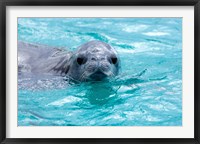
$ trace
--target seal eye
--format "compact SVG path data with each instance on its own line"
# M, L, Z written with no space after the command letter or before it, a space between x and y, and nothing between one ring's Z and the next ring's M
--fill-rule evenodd
M77 63L80 65L84 64L84 58L78 57L77 59Z
M111 59L112 63L115 64L117 63L117 59L118 58L114 57L112 58Z

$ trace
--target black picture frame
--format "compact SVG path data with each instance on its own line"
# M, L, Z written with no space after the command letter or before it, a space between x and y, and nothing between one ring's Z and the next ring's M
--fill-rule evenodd
M92 143L101 144L99 143L106 144L116 143L121 144L155 144L200 144L200 110L199 85L199 79L200 65L199 67L200 59L200 49L199 51L200 45L200 0L105 0L107 1L101 0L1 0L0 3L0 68L1 72L0 77L0 142L7 144L23 144L27 143L50 144L54 143L56 144L63 143L74 144L83 143L87 144ZM194 108L195 115L194 120L194 138L124 138L126 139L121 138L115 139L117 138L60 138L62 139L56 138L11 138L6 138L6 7L9 6L65 6L63 5L70 6L194 6L194 16L195 20L194 24L195 30L194 29L195 35L195 60L194 58L195 64L194 74L195 76L194 89L195 93L194 98L195 99Z

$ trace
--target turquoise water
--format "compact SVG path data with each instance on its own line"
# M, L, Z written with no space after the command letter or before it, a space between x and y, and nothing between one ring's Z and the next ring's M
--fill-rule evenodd
M41 44L52 46L60 47L73 52L79 45L92 40L100 40L106 42L116 49L121 60L121 66L120 73L117 77L106 82L88 82L77 84L72 84L67 82L64 77L51 76L42 74L37 76L26 74L18 77L18 125L21 126L182 126L182 18L18 18L18 40L26 42Z

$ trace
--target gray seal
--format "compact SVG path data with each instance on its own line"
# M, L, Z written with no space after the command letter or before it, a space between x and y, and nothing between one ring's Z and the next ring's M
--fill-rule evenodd
M73 52L70 52L60 48L55 48L42 45L31 44L22 42L18 42L18 73L26 73L47 74L51 74L65 76L71 79L82 82L83 81L99 81L107 78L116 76L118 74L120 65L120 61L116 51L108 44L100 41L91 41L79 46L77 50Z

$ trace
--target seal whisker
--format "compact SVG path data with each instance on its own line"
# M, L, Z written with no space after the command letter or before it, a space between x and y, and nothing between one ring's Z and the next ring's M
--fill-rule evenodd
M85 75L86 73L86 71L84 71L80 78L81 81L86 81Z
M76 82L76 83L80 83L82 82L78 80L71 77L72 76L67 75L66 77L68 78L67 81L71 81L69 80Z

